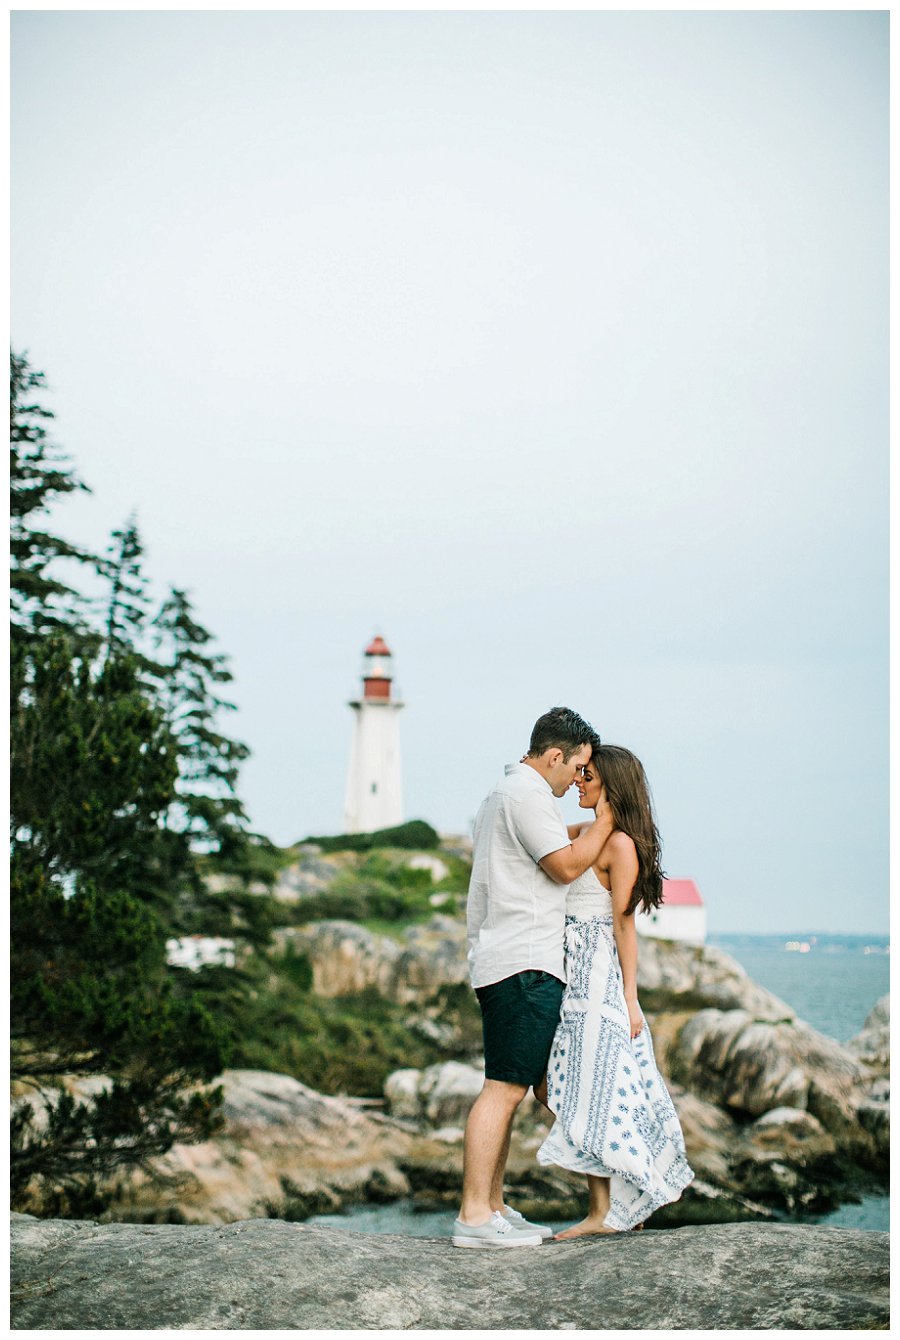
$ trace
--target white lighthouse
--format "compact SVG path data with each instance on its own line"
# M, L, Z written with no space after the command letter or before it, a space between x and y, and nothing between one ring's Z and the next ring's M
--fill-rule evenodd
M381 635L374 637L364 651L362 676L363 688L362 697L349 703L356 715L345 804L344 831L348 833L369 832L398 825L403 821L398 712L404 704L392 696L393 680L392 655Z

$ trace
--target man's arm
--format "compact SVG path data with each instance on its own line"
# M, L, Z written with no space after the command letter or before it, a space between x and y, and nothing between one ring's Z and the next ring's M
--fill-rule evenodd
M539 864L546 874L556 883L566 885L570 884L596 862L603 846L613 829L611 817L597 818L567 845L540 858Z

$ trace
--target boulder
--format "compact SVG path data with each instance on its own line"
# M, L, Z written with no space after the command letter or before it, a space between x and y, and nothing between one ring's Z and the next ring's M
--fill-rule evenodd
M439 882L447 878L450 873L449 867L437 856L426 853L418 853L403 863L409 868L416 870L428 870L434 882Z
M727 1187L731 1179L731 1156L740 1137L738 1127L733 1117L716 1105L671 1083L668 1087L682 1127L688 1161L698 1178L721 1188Z
M477 1066L450 1061L430 1066L423 1070L405 1069L392 1073L385 1082L384 1095L391 1116L412 1120L422 1125L464 1128L471 1107L484 1085L484 1065Z
M750 1195L781 1204L792 1211L829 1209L835 1203L826 1186L830 1178L823 1177L822 1169L830 1167L837 1148L836 1142L812 1113L795 1108L779 1107L765 1113L744 1130L732 1150L730 1159L731 1181Z
M890 1021L890 994L885 994L876 1003L865 1022L863 1031L876 1027L889 1027Z
M432 1126L465 1126L470 1108L482 1089L484 1082L484 1068L455 1062L447 1062L426 1068L421 1074L418 1086L418 1095L421 1116Z
M406 927L400 940L372 932L357 923L339 920L321 921L279 932L278 940L308 955L312 966L314 991L321 996L332 997L348 995L372 989L389 998L404 1004L426 1004L445 986L468 984L468 972L465 954L465 929L458 920L438 912L426 923Z
M423 1109L420 1093L421 1069L407 1068L392 1073L385 1082L384 1094L388 1110L394 1117L418 1122L422 1119Z
M325 891L343 870L354 869L361 860L357 853L323 853L321 848L311 843L298 848L296 860L279 871L271 891L274 898L281 902L295 904L304 898Z
M865 1074L857 1059L838 1043L818 1033L802 1021L782 1022L761 1021L743 1010L702 1010L688 1020L666 1058L673 1074L680 1083L733 1112L754 1118L781 1106L811 1110L826 1129L851 1139L857 1126L856 1109Z
M694 1010L705 1008L726 1010L743 1009L757 1019L772 1022L796 1019L796 1013L784 1002L753 981L739 964L725 952L713 946L695 946L680 942L641 936L639 940L638 969L638 989L643 1008L649 1012Z
M395 1118L416 1122L422 1130L428 1129L433 1140L443 1133L429 1128L445 1125L455 1131L464 1129L470 1108L480 1092L484 1081L484 1066L447 1062L423 1070L405 1069L390 1074L385 1084L384 1093L388 1111ZM682 1125L689 1160L695 1171L725 1186L729 1177L729 1156L740 1136L735 1120L715 1105L672 1085L670 1090ZM532 1098L526 1098L518 1111L514 1128L514 1143L524 1157L520 1168L513 1159L512 1178L520 1186L530 1160L545 1137L553 1117ZM576 1179L566 1187L583 1189L583 1181Z
M782 1107L767 1111L750 1126L749 1136L762 1144L780 1143L787 1139L807 1143L811 1141L827 1141L830 1148L834 1149L834 1143L827 1134L819 1121L809 1113L801 1109Z
M827 1211L839 1203L847 1184L859 1179L860 1167L882 1171L889 1138L888 1106L882 1093L868 1093L859 1085L866 1078L856 1060L839 1045L799 1022L759 1022L746 1012L706 1010L695 1015L657 1016L651 1024L659 1055L668 1054L670 1072L667 1083L681 1123L688 1159L699 1181L722 1198L716 1210L724 1219L768 1215L767 1204L789 1211ZM388 1078L384 1093L392 1115L417 1122L423 1132L434 1126L461 1128L484 1079L481 1066L450 1063L418 1071L403 1070ZM528 1213L566 1217L583 1197L583 1181L559 1170L539 1170L533 1160L552 1118L533 1100L525 1100L516 1118L508 1180L511 1191L528 1202ZM451 1149L413 1151L402 1166L417 1193L456 1197L461 1187L461 1166ZM698 1185L665 1212L665 1223L695 1222L703 1211L702 1190Z
M801 1210L821 1212L832 1208L850 1193L887 1172L889 1152L889 1109L886 1090L877 1089L867 1069L850 1050L801 1022L760 1022L743 1011L704 1010L687 1019L670 1039L665 1053L671 1077L689 1091L729 1113L735 1121L734 1137L724 1149L718 1134L710 1131L706 1149L691 1151L714 1183L793 1212Z
M15 1329L92 1330L589 1330L886 1329L889 1323L888 1234L792 1225L731 1224L589 1238L501 1252L459 1251L444 1240L369 1235L271 1220L251 1220L220 1227L45 1221L14 1215L11 1222L12 1324Z
M402 952L398 962L394 989L396 998L402 1003L412 1004L432 997L440 988L450 986L470 986L466 949L465 927L458 919L442 914L434 914L427 923L412 925L404 931Z
M399 962L402 955L401 946L392 937L376 935L357 923L341 920L327 920L279 932L277 942L307 954L311 962L313 977L313 989L318 996L337 997L360 993L371 988L386 996L394 996Z
M880 1153L886 1161L889 1157L890 1147L890 1082L887 1078L875 1081L859 1106L857 1113L859 1121L872 1136Z
M878 1075L888 1075L890 1068L890 1016L889 995L884 995L876 1004L866 1020L861 1032L847 1043L847 1047L869 1070Z
M392 1116L414 1121L422 1135L401 1160L401 1167L417 1197L456 1206L462 1191L462 1140L468 1112L483 1083L483 1067L448 1063L421 1071L406 1069L393 1073L385 1084L385 1096ZM697 1177L675 1204L655 1213L653 1223L668 1226L711 1221L725 1222L772 1217L772 1211L759 1201L746 1197L732 1167L737 1155L745 1157L741 1130L735 1120L720 1108L672 1084L671 1093L682 1125L688 1158ZM515 1119L506 1182L509 1195L528 1215L538 1219L581 1217L586 1203L585 1178L562 1169L537 1165L536 1153L553 1119L533 1097L524 1099ZM775 1201L782 1199L777 1175L767 1179L758 1173L752 1180L755 1191L773 1191ZM432 1129L434 1124L445 1121L451 1124Z
M303 1218L311 1213L331 1211L353 1202L393 1200L409 1194L409 1184L398 1163L408 1153L413 1136L379 1114L362 1110L350 1100L324 1096L288 1076L236 1069L223 1074L225 1130L210 1141L194 1145L177 1145L154 1165L155 1179L140 1173L119 1176L111 1185L110 1217L135 1221L221 1224L260 1215Z

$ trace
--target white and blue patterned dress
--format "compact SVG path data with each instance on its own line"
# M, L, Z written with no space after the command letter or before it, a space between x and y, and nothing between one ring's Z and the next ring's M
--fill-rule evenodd
M567 897L565 939L567 984L547 1071L548 1103L557 1120L537 1153L537 1162L610 1179L611 1204L604 1226L624 1232L633 1228L662 1205L676 1201L695 1175L687 1163L683 1136L673 1103L656 1067L651 1038L646 1023L637 1038L632 1039L620 965L613 932L612 899L591 868L570 886Z

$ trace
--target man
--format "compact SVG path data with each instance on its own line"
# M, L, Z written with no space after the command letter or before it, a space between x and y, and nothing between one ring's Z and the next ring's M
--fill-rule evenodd
M554 708L539 718L532 732L528 753L520 763L507 765L504 777L484 801L476 818L467 914L470 977L482 1011L485 1058L485 1083L469 1114L465 1135L462 1203L451 1240L455 1246L485 1248L539 1245L553 1230L530 1223L503 1203L503 1184L513 1118L529 1088L537 1088L543 1080L558 1019L564 984L565 899L567 886L595 862L610 828L600 820L571 842L554 798L562 797L583 771L599 738L585 720L568 708Z

